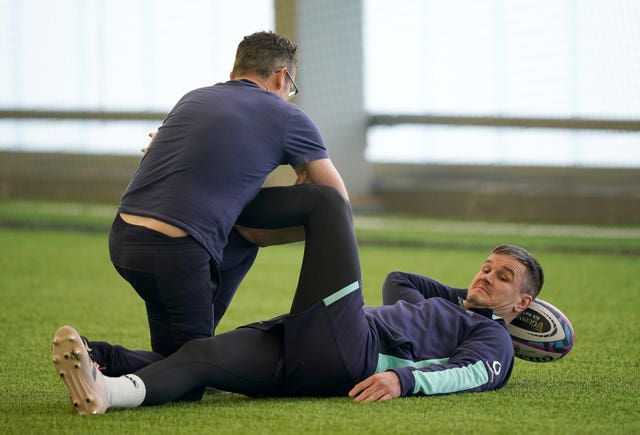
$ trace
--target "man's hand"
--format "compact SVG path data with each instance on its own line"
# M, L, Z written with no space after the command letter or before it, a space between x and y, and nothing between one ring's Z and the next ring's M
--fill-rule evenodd
M151 140L147 146L140 149L144 153L146 153L148 149L151 145L156 135L156 132L152 132L147 135L151 138Z
M401 386L399 378L395 372L391 371L386 371L381 373L375 374L367 378L355 385L349 393L349 397L353 397L356 402L366 402L386 400L400 397L401 391Z
M295 181L294 185L311 183L309 179L308 180L308 175L306 171L305 170L301 170L297 175L296 181Z

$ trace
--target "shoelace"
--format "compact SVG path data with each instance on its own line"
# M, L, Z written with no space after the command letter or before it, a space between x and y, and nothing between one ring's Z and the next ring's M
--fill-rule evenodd
M93 353L92 349L89 345L89 343L86 337L82 336L81 337L88 354L92 364L97 370L101 371L101 372L105 370L105 367L101 367L99 363L97 362L94 354Z

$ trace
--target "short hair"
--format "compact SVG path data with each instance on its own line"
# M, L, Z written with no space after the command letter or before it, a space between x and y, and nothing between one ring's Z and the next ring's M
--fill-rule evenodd
M279 69L286 66L289 71L295 71L297 64L297 46L287 38L270 31L263 31L254 33L244 37L237 47L236 56L232 72L232 77L248 74L256 74L261 77L266 78Z
M521 288L521 292L530 294L534 300L538 296L544 283L544 274L541 266L534 256L529 253L526 249L517 246L509 245L500 245L492 250L492 254L507 255L517 260L525 266L528 273Z

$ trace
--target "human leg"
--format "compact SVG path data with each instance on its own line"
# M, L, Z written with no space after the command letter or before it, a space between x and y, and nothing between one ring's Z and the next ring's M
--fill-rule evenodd
M184 345L179 351L167 358L144 368L135 373L143 380L147 391L143 405L154 405L175 400L187 392L200 387L212 387L225 391L248 395L268 395L277 393L282 379L281 372L282 368L283 342L281 333L272 331L267 332L252 328L240 328L213 337L194 340Z
M263 189L256 199L246 208L241 218L247 220L240 223L251 226L271 228L281 226L305 225L306 240L304 256L298 285L289 316L284 321L286 361L284 387L289 395L345 395L354 384L375 370L375 360L370 356L376 354L375 341L370 340L371 332L363 311L364 300L362 295L360 266L357 244L352 225L351 210L348 203L334 190L325 186L301 185L291 187Z
M211 336L213 331L213 297L217 284L217 272L206 250L190 237L172 238L148 229L125 223L117 216L110 231L109 244L112 262L118 271L132 286L145 302L148 318L153 352L127 349L104 342L91 341L90 345L97 360L105 369L105 375L116 376L132 372L174 352L183 344L191 339Z
M242 225L260 228L278 228L303 225L305 229L305 250L298 285L291 309L292 314L300 313L318 302L340 290L350 286L357 290L361 277L358 248L352 224L351 205L334 189L327 186L307 184L293 186L266 188L245 208L238 221Z
M182 398L188 392L210 386L237 393L252 395L268 394L277 391L281 383L282 355L282 336L273 331L267 332L249 328L243 328L214 337L194 340L169 357L146 367L135 374L124 375L118 378L104 376L92 364L86 347L75 329L66 325L57 331L52 342L52 355L54 366L66 385L75 408L81 414L103 414L109 407L128 408L144 405L155 405Z
M127 373L131 373L154 362L165 358L165 356L156 352L137 349L133 350L120 345L102 341L86 341L89 348L91 359L95 361L99 366L101 371L108 376L119 376Z
M254 262L258 252L258 247L252 243L247 241L234 229L229 235L227 244L224 249L222 262L219 267L220 273L220 279L218 287L214 297L214 331L221 320L225 313L241 282L248 272Z
M154 269L152 273L118 269L131 284L145 302L149 326L152 350L165 356L172 354L185 343L196 338L210 337L213 333L213 299L217 283L212 280L212 268L208 253L196 242L191 240L182 246L165 249L158 249L153 255L153 265Z

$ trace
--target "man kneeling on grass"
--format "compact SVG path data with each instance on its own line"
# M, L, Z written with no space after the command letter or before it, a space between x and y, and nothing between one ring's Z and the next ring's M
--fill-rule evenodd
M524 249L506 245L494 249L466 291L449 287L422 276L395 272L388 276L383 288L384 306L364 308L358 248L353 229L350 206L334 188L315 185L265 188L244 211L237 223L253 229L244 233L255 242L261 243L259 230L304 225L306 244L298 285L289 313L270 320L251 324L217 336L189 341L177 352L134 373L117 378L106 377L97 370L79 333L70 326L61 327L54 336L52 350L54 366L67 386L73 403L80 414L104 413L108 409L155 405L179 399L192 391L208 387L253 396L349 396L363 402L408 396L491 390L503 387L511 375L515 354L505 325L526 308L543 286L543 273L537 261Z

